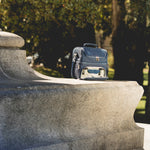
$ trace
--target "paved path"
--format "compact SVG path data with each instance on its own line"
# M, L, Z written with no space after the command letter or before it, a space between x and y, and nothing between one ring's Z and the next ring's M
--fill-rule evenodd
M137 123L137 125L143 128L144 128L144 150L150 150L150 124Z

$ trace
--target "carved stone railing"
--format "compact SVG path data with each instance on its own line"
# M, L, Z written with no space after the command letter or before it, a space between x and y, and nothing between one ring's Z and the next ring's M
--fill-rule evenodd
M105 150L143 150L143 142L144 130L136 125L133 118L134 111L143 93L143 88L133 81L86 81L71 79L61 79L44 76L38 73L29 67L26 61L26 51L18 49L24 45L24 41L21 37L11 33L1 31L0 34L0 150L57 150L98 150L96 149Z

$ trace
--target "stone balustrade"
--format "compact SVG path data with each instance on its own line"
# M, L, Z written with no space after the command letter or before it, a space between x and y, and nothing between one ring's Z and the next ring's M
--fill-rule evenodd
M8 32L0 31L0 150L79 150L143 150L143 144L144 130L136 125L133 118L134 111L143 93L143 88L133 81L87 81L71 79L63 79L44 76L38 73L29 67L26 61L26 51L20 49L24 44L24 40L19 36Z

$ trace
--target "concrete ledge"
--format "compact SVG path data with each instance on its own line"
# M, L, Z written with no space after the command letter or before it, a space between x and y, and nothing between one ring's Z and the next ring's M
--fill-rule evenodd
M136 107L143 93L143 89L134 82L120 82L114 81L100 82L88 84L86 81L77 81L81 84L63 84L45 83L41 82L36 82L14 83L8 88L3 85L3 89L1 89L0 93L0 149L16 150L34 148L44 146L50 146L55 147L59 150L61 145L68 146L75 150L88 148L90 150L102 148L105 150L110 150L112 146L114 150L135 149L143 147L143 142L144 130L136 125L133 119L133 115Z
M149 135L150 131L150 124L137 123L138 126L143 128L144 130L144 150L149 150L150 148L150 133Z
M18 47L22 47L24 44L25 43L23 38L13 33L11 33L3 31L0 30L0 47L8 47L6 48L11 47L16 47L14 48Z
M36 70L35 72L32 68L31 69L27 63L26 58L26 52L25 50L21 50L17 48L16 49L10 48L0 48L0 80L32 80L43 79L36 75Z
M129 131L122 133L118 133L106 136L97 135L97 137L93 137L86 139L80 139L70 142L72 141L65 141L61 143L53 144L49 146L45 146L34 148L30 148L25 150L71 150L97 150L95 149L104 150L112 150L110 149L117 150L125 150L125 147L126 149L127 150L143 150L143 148L141 148L138 146L141 139L141 137L136 137L137 133L139 132L143 133L143 130L140 129L136 131ZM137 143L133 143L136 145L133 145L132 140L136 138L138 138L137 141ZM128 140L125 139L128 138ZM125 146L123 145L126 145L126 147Z

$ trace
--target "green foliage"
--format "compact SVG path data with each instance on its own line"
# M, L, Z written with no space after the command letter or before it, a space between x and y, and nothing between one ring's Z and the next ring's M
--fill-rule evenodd
M61 58L63 67L67 65L68 71L70 66L68 66L70 60L67 62L64 58L67 54L71 53L73 47L83 44L83 42L94 42L94 38L93 33L94 29L99 30L103 30L104 36L105 36L111 33L111 1L109 0L104 1L104 0L51 0L14 0L16 1L8 0L1 0L0 5L0 20L1 22L0 27L4 30L11 32L15 32L16 34L20 35L24 38L26 43L24 47L27 51L27 55L35 54L33 53L38 52L40 56L39 61L43 62L45 65L54 69L58 69L57 67L58 59Z
M62 23L68 26L75 24L76 27L81 27L81 28L85 27L87 23L93 24L96 29L98 30L103 29L101 30L106 30L107 34L110 34L111 24L111 1L109 0L106 1L102 0L86 0L88 1L82 0L28 0L16 0L14 1L10 0L4 1L6 0L2 0L0 5L1 9L0 10L5 13L1 13L2 16L1 21L1 25L3 28L12 32L16 32L21 33L22 30L24 36L25 32L34 33L36 32L36 35L43 30L46 30L47 27L43 28L39 28L41 27L41 23L45 22L46 24L50 21L54 22L59 26L63 25L62 24ZM30 36L29 35L31 34L25 35L27 38L28 43L33 40L33 38L38 37L34 35ZM37 39L32 43L35 43L39 40Z
M146 20L146 13L147 15L149 11L146 10L148 9L144 9L149 7L148 4L148 0L147 1L143 0L135 1L137 0L132 0L126 4L126 8L127 12L126 17L126 24L128 24L129 28L132 29L137 28L140 24L141 26L141 27L145 28ZM140 31L140 28L139 29Z

